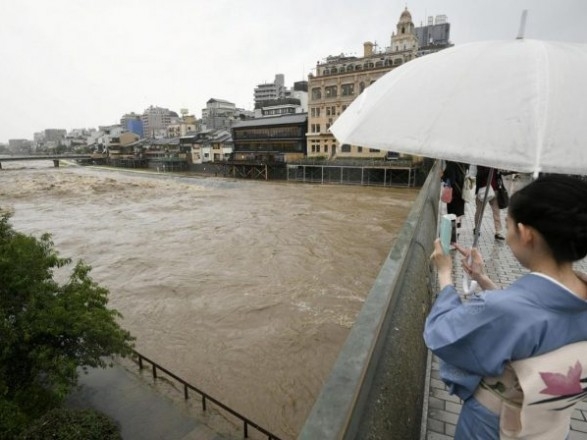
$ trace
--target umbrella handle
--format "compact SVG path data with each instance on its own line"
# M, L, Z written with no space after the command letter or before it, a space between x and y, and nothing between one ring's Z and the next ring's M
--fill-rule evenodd
M467 296L473 294L478 286L478 283L474 280L470 280L468 274L464 274L463 279L463 285L462 285L465 296Z
M462 285L465 296L467 296L473 294L478 286L478 284L475 280L471 280L468 274L469 273L464 272L463 277ZM472 256L470 252L467 258L467 263L470 265L472 261Z

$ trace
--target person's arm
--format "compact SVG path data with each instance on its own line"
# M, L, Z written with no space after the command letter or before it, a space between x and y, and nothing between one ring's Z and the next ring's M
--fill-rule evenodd
M436 239L434 243L434 250L430 258L435 264L437 269L437 273L439 286L441 290L448 286L453 284L452 273L452 258L450 254L444 254L440 240L441 239Z
M496 290L500 288L486 275L483 258L477 248L466 249L455 243L455 248L464 256L462 263L463 270L468 274L470 278L478 283L482 290Z

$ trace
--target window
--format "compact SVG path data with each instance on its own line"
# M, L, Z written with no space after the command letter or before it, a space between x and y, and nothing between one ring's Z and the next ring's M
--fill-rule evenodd
M362 153L363 149L364 148L360 146L358 147L357 148L358 153Z
M370 148L369 151L371 153L376 153L380 151L377 149Z
M315 108L311 108L311 117L315 117L316 116L315 113L316 108L315 110Z
M365 84L364 82L360 82L359 87L360 92L358 93L362 93L363 92L365 88Z
M336 107L334 106L331 107L331 112L332 116L335 116L336 114Z
M325 145L324 150L327 154L328 151L328 145Z
M341 89L341 95L344 96L350 96L354 95L354 84L350 83L348 84L342 84Z
M321 99L322 97L321 88L313 88L312 91L312 99Z
M330 107L326 107L326 116L330 116L331 114L331 109Z
M333 98L337 97L337 86L328 86L326 87L325 88L325 97L328 98Z
M320 117L321 110L320 108L316 108L316 116L319 117Z
M348 153L350 153L351 149L351 146L348 144L343 144L341 147L341 152Z

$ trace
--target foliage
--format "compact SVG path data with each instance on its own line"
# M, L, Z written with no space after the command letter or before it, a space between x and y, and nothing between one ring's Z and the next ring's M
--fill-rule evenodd
M43 416L34 422L19 438L21 440L44 440L49 439L72 440L122 440L119 427L105 415L93 410L54 409L48 412Z
M71 259L59 257L49 234L44 234L39 238L16 232L9 222L10 214L0 212L0 342L0 407L10 408L17 420L23 417L34 419L59 404L77 382L79 367L106 367L108 356L116 354L123 356L130 354L133 338L128 331L121 328L117 321L122 316L115 310L107 308L109 290L99 286L89 277L90 267L80 260L74 267L67 282L60 286L53 278L54 271L71 263ZM0 423L0 433L5 430Z

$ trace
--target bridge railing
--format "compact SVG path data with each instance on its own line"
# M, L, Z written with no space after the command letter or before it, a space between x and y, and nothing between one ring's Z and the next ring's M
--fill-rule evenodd
M198 394L201 398L202 410L206 411L208 401L230 414L241 421L243 425L243 432L244 438L249 438L249 427L252 427L262 434L266 435L269 440L281 440L279 437L226 405L195 386L191 384L147 357L138 352L133 350L136 360L141 371L148 366L143 365L146 363L150 364L153 379L157 380L158 376L158 372L162 372L180 383L183 387L184 400L190 399L190 390Z

